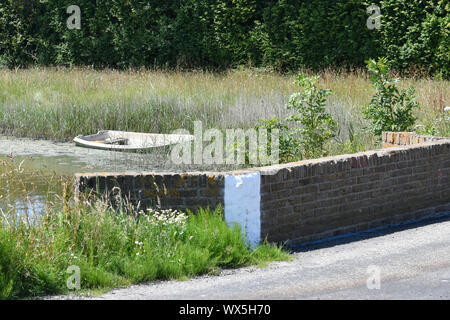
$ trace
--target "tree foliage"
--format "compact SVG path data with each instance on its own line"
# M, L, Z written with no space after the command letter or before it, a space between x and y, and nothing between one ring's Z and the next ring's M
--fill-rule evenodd
M242 65L270 67L282 70L296 70L300 68L320 69L330 67L364 67L364 60L385 55L397 70L437 74L448 78L450 61L450 17L448 0L377 0L373 1L353 0L262 0L186 0L170 1L154 0L150 1L138 0L2 0L0 4L0 64L12 67L34 65L73 65L120 68L137 67L191 67L221 68ZM368 16L366 9L373 2L381 7L381 29L369 30L366 25ZM68 18L67 7L75 4L81 8L81 29L69 30L65 24Z

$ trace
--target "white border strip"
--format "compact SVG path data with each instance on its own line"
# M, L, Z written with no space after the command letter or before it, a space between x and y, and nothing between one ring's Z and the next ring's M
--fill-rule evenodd
M261 175L259 171L241 175L226 175L225 178L224 201L224 211L225 221L231 226L239 224L243 233L245 233L247 244L254 246L259 244L261 240L261 222L260 207L261 197L260 193L261 181Z

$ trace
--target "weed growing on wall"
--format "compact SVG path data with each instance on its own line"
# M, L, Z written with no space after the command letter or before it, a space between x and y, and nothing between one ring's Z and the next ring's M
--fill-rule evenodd
M376 91L369 104L363 107L363 113L365 118L371 121L370 129L373 134L377 135L381 135L382 131L392 131L397 132L404 131L408 131L412 129L416 121L413 110L419 106L416 101L414 88L412 86L407 90L397 88L398 79L393 79L389 74L390 70L386 58L380 58L376 61L373 59L367 61L367 67L370 73L370 79Z
M326 98L331 94L331 90L318 88L318 76L309 77L305 74L301 74L293 81L304 89L303 91L292 94L286 108L293 110L294 114L290 115L286 120L294 123L294 128L290 133L296 137L292 138L302 147L304 158L315 158L327 155L330 140L336 136L337 127L337 123L325 109Z
M283 122L276 118L260 121L258 126L270 129L278 129L280 132L280 157L281 161L286 162L304 159L316 158L328 155L330 140L336 136L338 125L331 115L326 111L325 106L328 97L332 91L328 89L319 89L318 84L319 76L308 77L305 73L301 73L294 81L295 84L303 88L303 90L292 94L286 106L287 109L294 112L286 117Z
M297 142L293 138L292 134L289 130L289 126L283 123L279 118L275 117L270 119L261 119L255 127L258 130L262 128L267 130L269 138L271 137L272 130L278 130L279 134L279 143L278 149L279 155L279 161L283 163L291 162L296 160L301 157L301 150ZM272 152L273 145L271 140L268 140L268 144L269 152Z

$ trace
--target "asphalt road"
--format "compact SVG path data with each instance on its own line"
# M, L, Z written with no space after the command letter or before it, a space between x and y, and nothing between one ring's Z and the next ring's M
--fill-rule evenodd
M265 268L254 267L223 271L220 276L203 276L187 281L158 282L118 289L95 298L100 299L169 299L173 300L186 299L192 300L276 299L450 299L450 214L442 217L413 224L398 226L337 239L297 248L292 261L288 262L274 263Z

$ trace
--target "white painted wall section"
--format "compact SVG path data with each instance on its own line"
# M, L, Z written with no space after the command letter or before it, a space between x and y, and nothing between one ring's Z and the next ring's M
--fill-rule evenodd
M259 171L240 175L226 175L225 178L224 203L224 211L225 219L229 226L234 226L235 224L239 224L243 233L245 233L247 243L254 246L260 243L261 239L261 224L260 205L261 197L260 193L261 179L261 175Z

